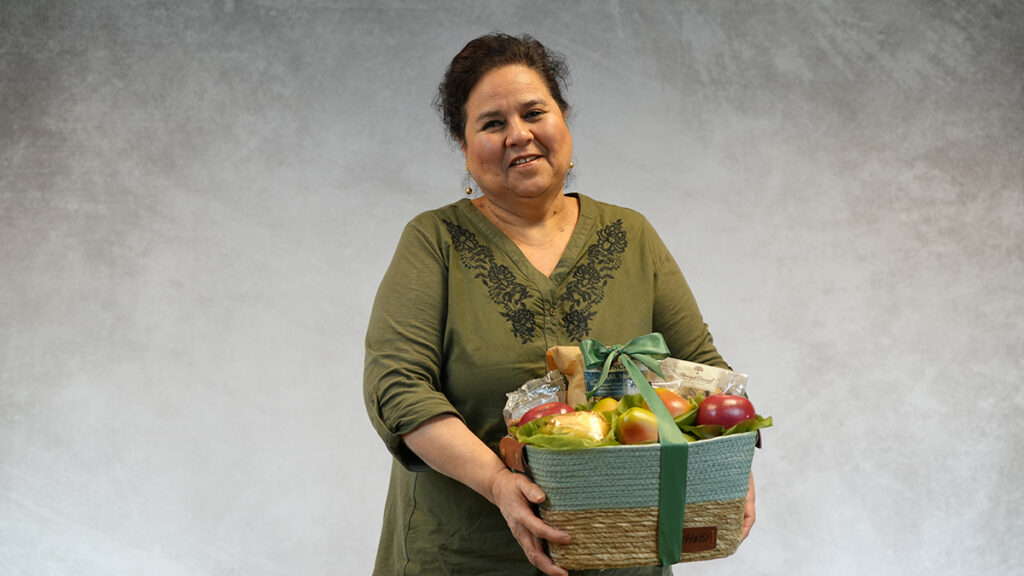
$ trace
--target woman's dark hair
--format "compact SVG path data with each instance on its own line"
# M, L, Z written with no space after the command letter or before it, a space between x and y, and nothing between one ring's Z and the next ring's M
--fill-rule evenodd
M487 72L507 65L521 65L531 68L540 75L563 114L567 114L569 107L562 94L562 90L568 82L568 67L562 55L546 48L538 41L526 34L514 36L497 32L473 39L452 59L433 103L441 117L449 136L459 143L464 142L466 122L465 104L471 90Z

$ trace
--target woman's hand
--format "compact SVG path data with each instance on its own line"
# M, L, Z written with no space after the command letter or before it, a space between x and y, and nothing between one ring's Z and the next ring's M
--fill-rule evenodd
M749 481L748 493L746 499L743 521L742 526L741 542L746 539L756 519L755 498L755 490L753 477L751 473Z
M567 576L567 571L556 565L544 551L542 540L547 540L566 544L571 540L568 534L550 527L537 516L530 504L540 504L546 497L541 488L524 475L504 468L494 475L489 499L500 509L513 535L519 543L531 564L549 576Z

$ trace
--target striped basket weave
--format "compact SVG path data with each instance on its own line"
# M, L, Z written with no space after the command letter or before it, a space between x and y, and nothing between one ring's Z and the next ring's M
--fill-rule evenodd
M547 499L541 507L541 517L547 524L571 534L571 544L549 543L550 554L555 563L569 570L658 565L659 444L636 446L612 446L578 450L555 450L525 446L525 460L533 479L546 493ZM720 558L732 554L739 545L746 494L757 433L751 432L692 442L688 448L686 500L681 562Z

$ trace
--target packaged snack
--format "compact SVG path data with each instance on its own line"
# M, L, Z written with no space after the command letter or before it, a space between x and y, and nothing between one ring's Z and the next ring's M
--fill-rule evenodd
M547 366L549 370L556 370L562 373L566 382L566 397L565 402L574 406L587 401L581 350L578 346L556 346L548 349L546 354Z
M528 381L515 391L506 394L507 399L503 414L507 427L518 425L519 419L529 410L537 406L551 402L566 402L566 386L565 379L559 370L551 370L545 376Z
M689 398L701 393L709 394L722 393L745 396L745 389L748 378L746 374L738 373L725 369L686 361L668 357L663 360L660 367L665 377L663 386L668 388L685 398ZM652 386L658 386L655 381L651 379Z

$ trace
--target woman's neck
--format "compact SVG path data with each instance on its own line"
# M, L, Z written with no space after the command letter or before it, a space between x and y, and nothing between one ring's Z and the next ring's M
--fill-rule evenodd
M510 208L496 203L483 196L473 200L478 209L516 242L533 239L543 241L550 236L574 227L578 214L577 198L560 195L548 202L535 204L524 204Z
M559 195L554 201L530 210L510 210L492 202L485 196L472 201L478 208L486 216L514 242L533 265L547 277L551 274L559 261L571 237L579 216L580 209L577 197Z

